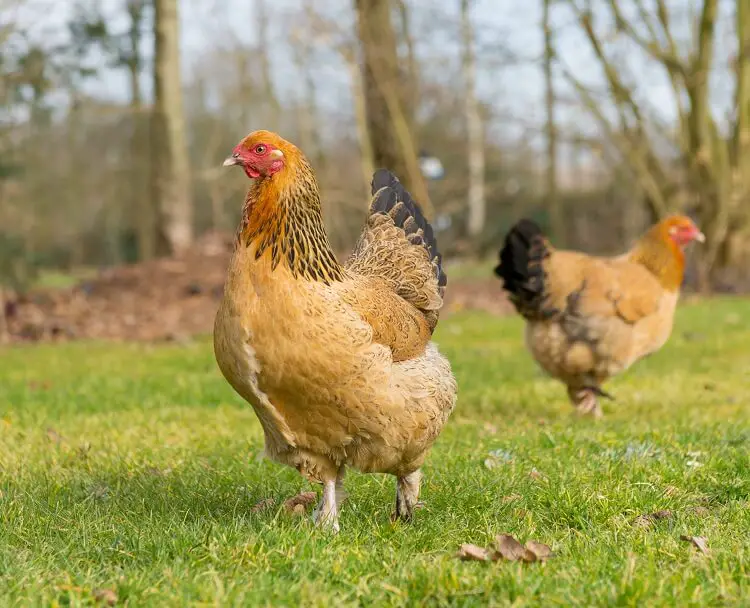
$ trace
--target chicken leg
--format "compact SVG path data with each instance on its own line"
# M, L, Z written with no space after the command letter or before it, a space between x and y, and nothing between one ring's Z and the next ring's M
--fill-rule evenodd
M335 479L325 480L323 484L323 492L320 503L316 508L313 514L313 519L316 525L328 528L336 534L340 528L338 518L339 508L346 498L347 494L344 489L343 484L345 473L345 467L342 465L339 469Z
M394 514L392 518L393 521L400 519L407 522L411 521L414 509L417 504L419 495L421 481L422 477L421 470L417 469L416 471L402 477L397 478L396 491L396 505Z
M568 392L569 397L578 413L582 415L589 415L595 418L601 418L603 413L598 402L597 396L594 390L587 388L578 389L569 387Z

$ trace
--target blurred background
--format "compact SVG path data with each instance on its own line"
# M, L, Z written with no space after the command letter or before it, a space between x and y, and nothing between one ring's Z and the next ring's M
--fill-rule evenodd
M222 169L221 162L245 133L262 128L276 131L302 148L318 172L331 242L343 256L354 243L365 219L372 170L383 165L395 171L418 199L438 232L441 248L454 267L452 307L503 308L499 285L491 279L491 262L508 227L522 215L536 219L558 245L599 253L622 251L650 222L678 209L696 218L709 240L693 254L688 284L699 290L741 291L748 286L750 207L750 2L743 0L177 0L0 0L0 339L7 341L76 337L176 338L210 329L237 218L248 183L242 172Z

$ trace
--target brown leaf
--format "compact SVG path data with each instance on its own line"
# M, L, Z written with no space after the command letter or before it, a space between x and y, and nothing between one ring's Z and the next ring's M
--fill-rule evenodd
M118 596L114 590L104 588L106 589L95 589L93 592L94 599L98 602L100 602L110 606L112 606L116 604L118 600Z
M672 518L673 514L670 510L662 510L652 513L639 515L631 521L631 525L635 527L648 528L657 521Z
M515 493L510 495L502 497L501 501L502 503L503 504L507 504L521 499L522 498L519 494L515 494Z
M488 561L490 558L490 552L486 549L473 544L466 543L461 545L457 554L457 557L465 561Z
M310 492L303 492L288 499L284 503L285 509L289 512L298 512L297 506L302 506L302 513L304 513L308 508L313 506L317 501L317 496L316 492L308 491Z
M698 505L693 508L692 511L696 516L703 517L708 516L710 513L709 509L704 506L702 506Z
M709 549L707 545L707 540L705 537L697 536L681 535L680 538L681 540L689 542L693 544L695 548L699 550L702 554L707 555L709 554Z
M535 468L530 471L529 476L530 477L535 480L540 481L546 481L546 477L540 472Z
M530 550L524 546L510 534L501 534L496 537L496 542L497 554L496 559L501 558L510 561L517 561L532 562L537 561L537 556Z
M51 427L46 429L46 433L48 440L59 445L61 443L65 441L64 437L57 433L57 431Z
M272 507L275 502L273 498L266 498L261 500L257 503L251 508L251 512L256 513L263 511Z
M543 543L536 541L531 540L526 542L525 547L535 556L538 561L544 561L549 558L553 556L551 548L547 545Z

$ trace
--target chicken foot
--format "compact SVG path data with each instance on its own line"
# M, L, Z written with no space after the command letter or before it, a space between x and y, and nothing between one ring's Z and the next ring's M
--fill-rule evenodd
M345 474L345 468L342 464L335 479L329 479L324 481L323 486L323 493L320 501L313 514L313 520L317 526L325 527L336 533L340 530L338 515L341 504L346 500L347 494L343 486L343 482Z
M578 413L582 415L587 415L596 418L601 418L603 413L599 404L596 392L592 389L588 388L577 389L573 388L568 388L568 395Z
M413 515L413 511L418 502L421 481L422 477L421 470L417 470L405 476L397 478L396 489L396 502L395 511L392 517L392 521L399 519L406 522L411 521Z

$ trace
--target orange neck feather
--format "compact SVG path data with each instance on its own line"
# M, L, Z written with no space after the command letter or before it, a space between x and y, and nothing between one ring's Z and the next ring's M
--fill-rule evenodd
M679 290L683 281L685 265L685 257L682 249L669 235L662 224L657 224L650 229L638 242L629 255L631 261L641 264L654 274L664 289L674 292Z
M269 253L273 270L281 263L285 264L295 277L328 283L343 280L343 269L337 261L327 236L322 218L319 189L311 167L304 157L288 155L286 168L273 175L256 180L248 191L238 232L238 243L247 246L256 243L255 260Z

